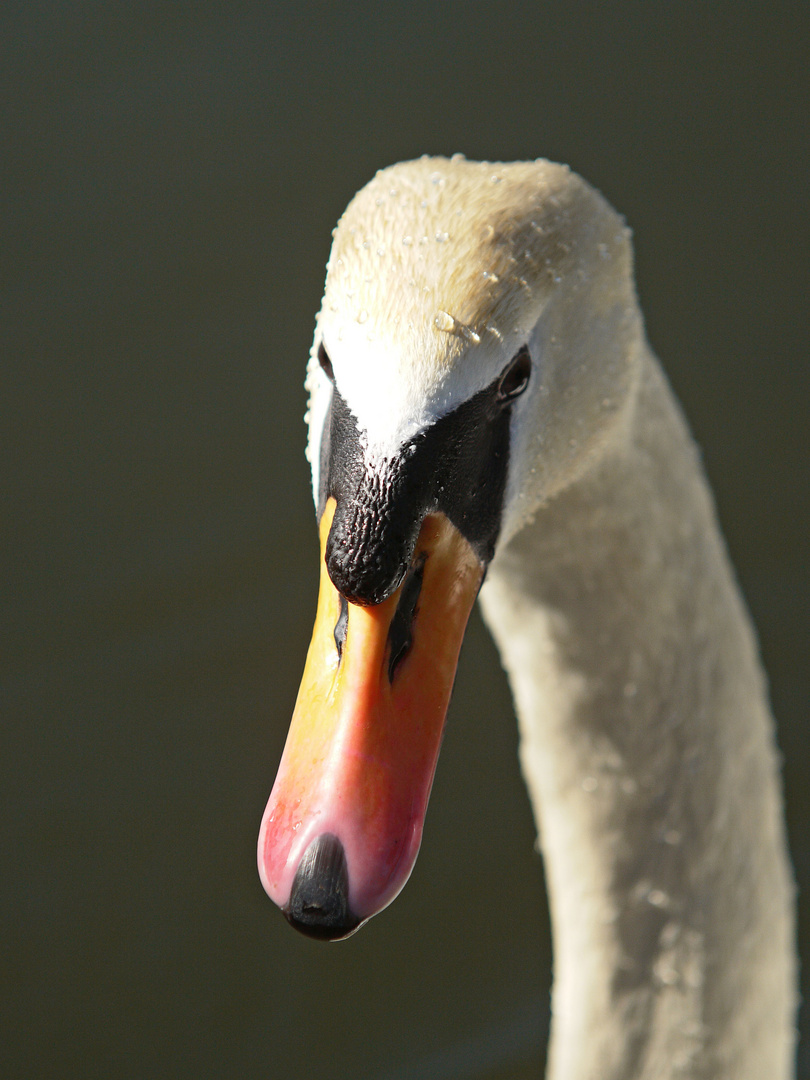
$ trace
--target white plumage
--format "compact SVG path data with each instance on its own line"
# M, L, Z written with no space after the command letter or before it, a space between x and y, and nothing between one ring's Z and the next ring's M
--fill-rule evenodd
M310 369L310 449L316 493L321 433L331 388L315 357L322 340L333 364L336 386L357 419L368 460L391 456L406 440L495 380L521 345L528 343L534 367L528 391L515 403L503 530L480 600L511 682L520 723L522 766L534 806L549 883L555 949L552 1040L548 1076L554 1080L650 1080L677 1077L710 1080L782 1080L792 1074L795 979L791 880L784 842L776 752L754 636L731 571L694 444L645 336L633 284L630 232L601 196L566 168L546 162L507 165L427 158L385 169L353 199L336 230Z

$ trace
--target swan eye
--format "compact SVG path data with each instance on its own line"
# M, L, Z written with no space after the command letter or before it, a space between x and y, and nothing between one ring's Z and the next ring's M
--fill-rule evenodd
M322 369L332 383L334 383L334 374L331 361L322 342L319 345L317 354L318 360Z
M527 347L523 346L516 355L502 377L497 392L499 402L507 404L524 392L528 383L531 371L531 358Z

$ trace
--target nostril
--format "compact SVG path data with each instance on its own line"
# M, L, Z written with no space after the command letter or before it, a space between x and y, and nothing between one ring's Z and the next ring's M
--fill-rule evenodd
M397 608L390 625L388 634L389 654L388 675L389 683L393 683L394 676L398 666L407 656L413 641L413 625L422 585L426 555L422 554L409 571L405 579Z
M347 634L348 620L348 602L345 596L341 594L339 598L340 609L338 619L335 626L333 635L339 659L342 659L342 654Z

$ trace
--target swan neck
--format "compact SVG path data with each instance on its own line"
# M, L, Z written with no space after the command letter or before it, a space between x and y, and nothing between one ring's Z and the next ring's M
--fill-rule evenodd
M794 997L792 887L782 829L778 768L764 684L751 625L735 584L693 442L656 361L647 355L628 427L621 439L590 472L548 504L495 558L482 594L483 608L512 684L521 728L521 762L535 810L550 896L555 962L549 1080L648 1080L661 1076L745 1080L792 1076Z

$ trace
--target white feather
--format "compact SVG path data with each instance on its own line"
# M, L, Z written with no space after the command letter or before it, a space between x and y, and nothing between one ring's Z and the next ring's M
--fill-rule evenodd
M319 444L332 386L316 364L321 340L331 358L337 387L359 422L369 459L394 455L405 440L492 382L524 343L534 362L529 389L513 406L509 476L500 541L481 598L511 682L521 725L523 768L538 820L552 907L555 951L554 1016L548 1077L554 1080L782 1080L792 1074L796 994L791 879L786 856L772 727L754 635L734 581L694 444L645 337L634 289L629 231L603 198L566 168L545 162L503 165L451 159L413 161L382 171L350 204L336 231L310 369L310 455L316 492Z

